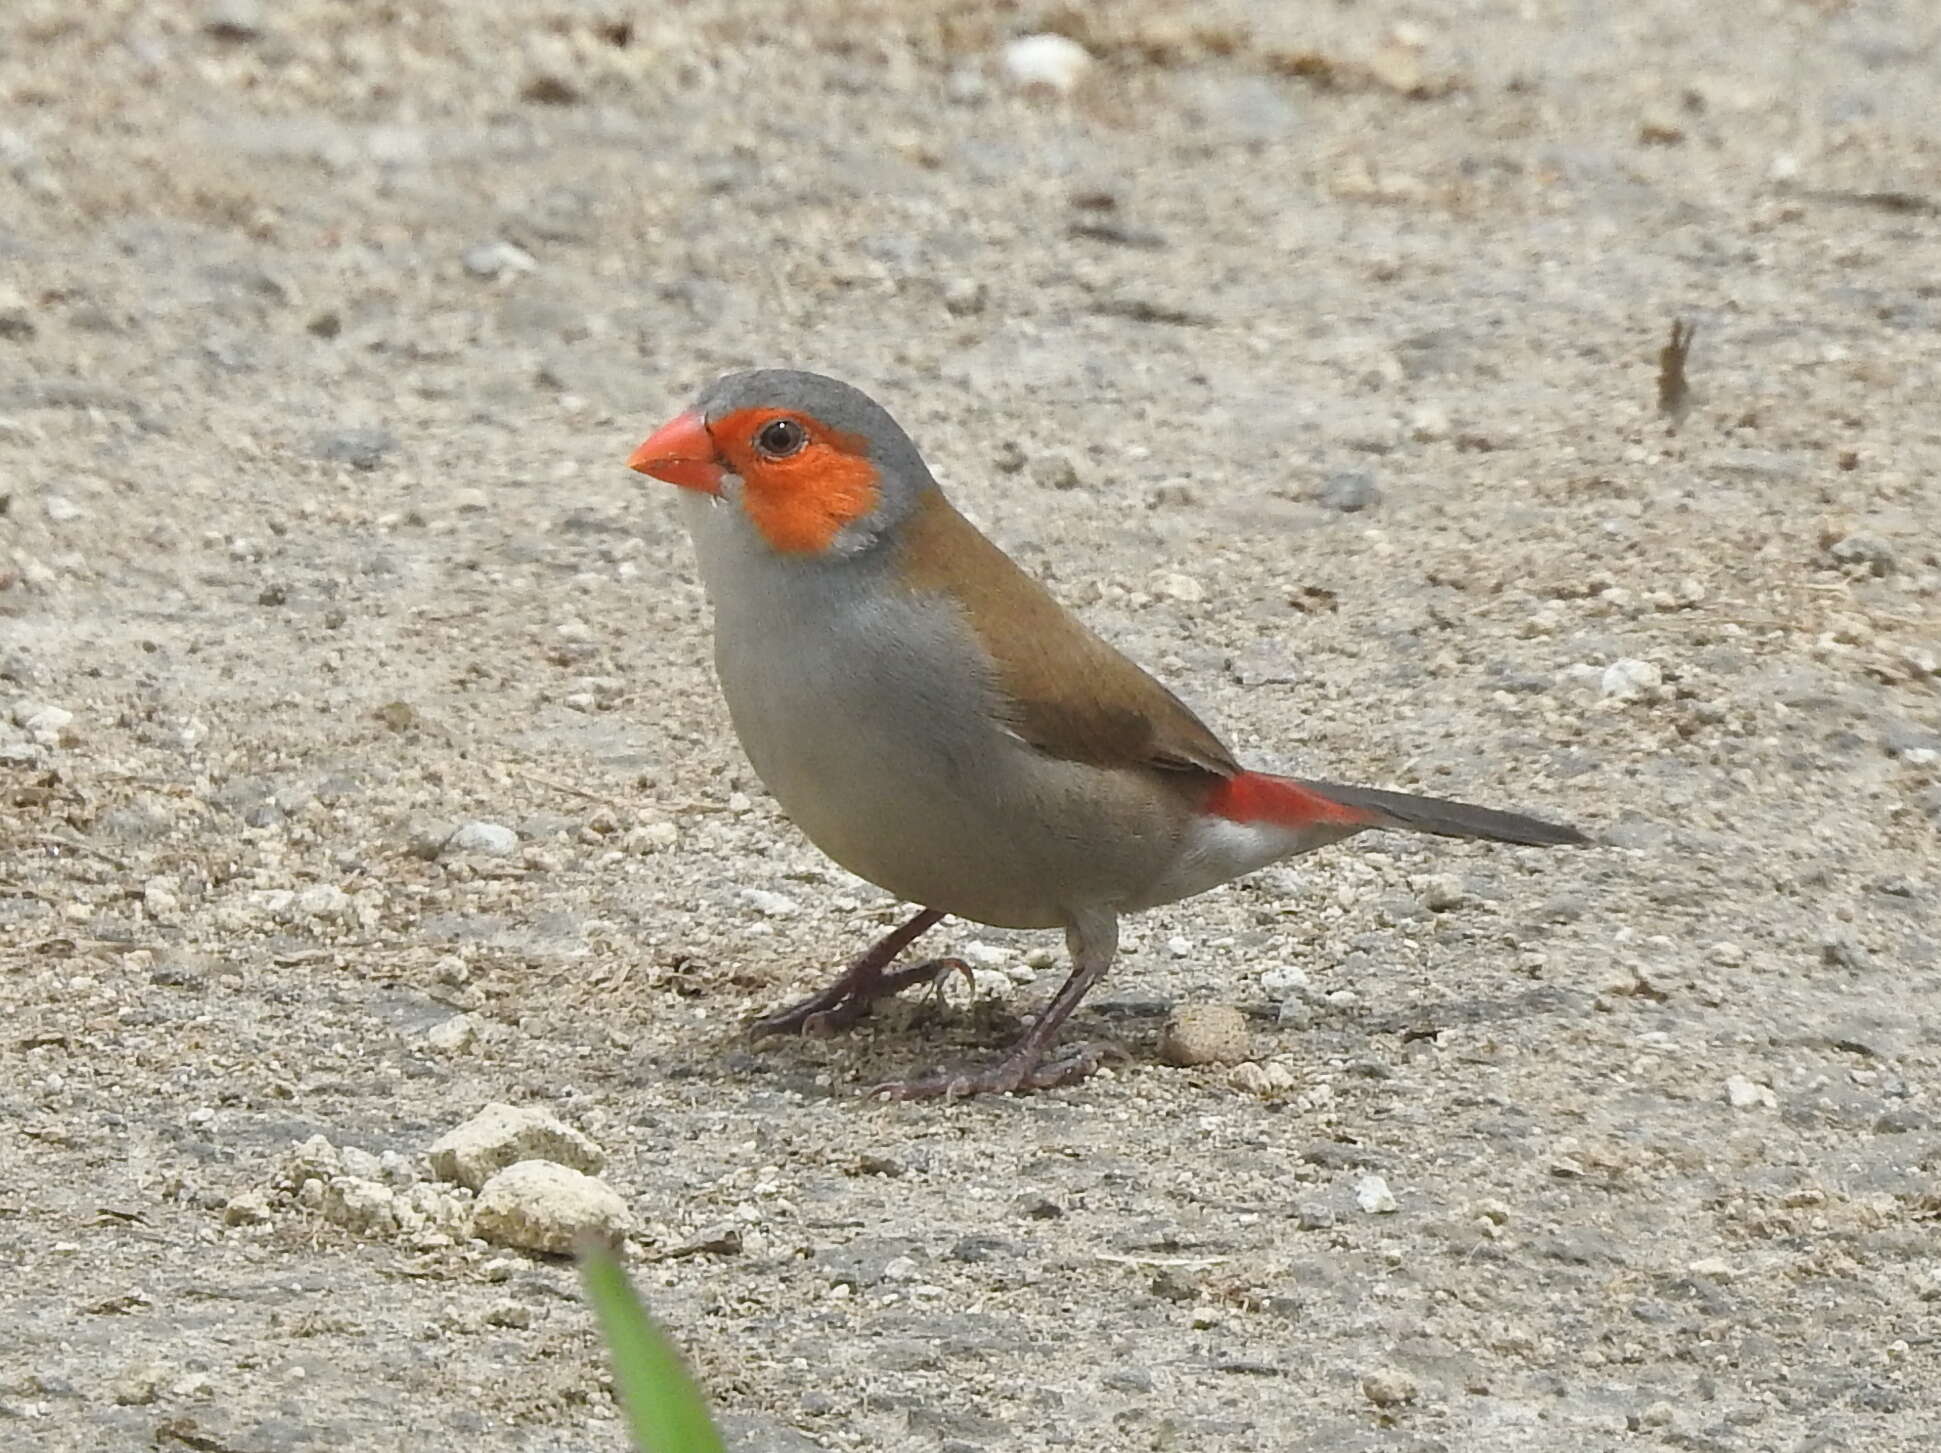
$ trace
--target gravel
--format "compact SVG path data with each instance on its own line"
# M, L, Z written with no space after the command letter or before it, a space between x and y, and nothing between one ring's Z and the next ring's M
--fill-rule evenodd
M1934 1244L1941 990L1935 832L1941 824L1934 277L1931 24L1920 6L1401 7L916 5L631 5L21 4L0 18L0 925L10 1337L0 1352L0 1410L21 1446L555 1450L621 1446L608 1374L568 1264L480 1239L473 1190L427 1171L427 1149L490 1103L545 1114L599 1145L643 1292L751 1448L1344 1447L1927 1449L1941 1436ZM744 1021L820 985L908 912L830 866L789 829L740 754L709 675L706 609L669 491L623 469L626 452L723 369L781 361L842 373L887 402L965 511L1265 768L1487 802L1578 821L1598 845L1553 854L1376 834L1127 923L1127 950L1070 1033L1116 1051L1098 1078L1027 1099L884 1105L861 1092L916 1068L988 1061L1044 1003L1066 967L1060 938L946 922L917 951L974 954L986 992L910 993L837 1037L748 1044ZM1222 1001L1245 1020L1242 1059L1181 1072L1158 1053L1174 1007ZM1697 324L1686 404L1661 416L1654 372L1674 318ZM1006 48L1055 31L1088 61L1021 82ZM825 1255L895 1242L866 1288L824 1277ZM1399 1206L1361 1209L1369 1175Z

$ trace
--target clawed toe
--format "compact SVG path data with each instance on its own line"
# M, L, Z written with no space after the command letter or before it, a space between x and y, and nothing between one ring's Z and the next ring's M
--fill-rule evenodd
M871 1002L923 977L924 964L885 975L885 970L908 945L943 918L941 911L926 908L885 936L854 960L837 980L822 991L784 1009L753 1020L746 1029L751 1039L784 1034L829 1035L867 1015Z
M1048 1089L1079 1083L1097 1073L1107 1060L1122 1061L1128 1057L1121 1046L1109 1043L1088 1043L1069 1048L1057 1058L1039 1066L1028 1079L1025 1088Z
M1077 1083L1096 1073L1105 1057L1123 1055L1118 1046L1095 1044L1070 1046L1052 1055L1061 1026L1108 965L1116 942L1116 918L1105 915L1074 922L1066 934L1074 956L1074 970L1009 1054L995 1065L976 1070L954 1071L873 1086L867 1094L890 1099L952 1099L1053 1088ZM948 976L961 973L974 986L974 977L965 962L950 958L931 960L891 971L890 966L903 948L944 916L939 910L926 908L853 961L843 975L821 992L790 1007L754 1020L747 1028L751 1037L795 1033L817 1037L828 1036L868 1015L875 1001L921 983L938 992Z
M850 1006L844 997L824 994L811 997L787 1008L756 1019L748 1024L746 1032L753 1039L777 1035L799 1034L810 1037L824 1037L835 1032L860 1014L866 1006Z
M936 992L952 973L961 973L969 983L972 971L960 958L942 958L853 981L849 975L817 994L784 1009L750 1022L747 1031L751 1038L793 1034L814 1038L829 1037L868 1016L876 1002L917 984L927 984Z

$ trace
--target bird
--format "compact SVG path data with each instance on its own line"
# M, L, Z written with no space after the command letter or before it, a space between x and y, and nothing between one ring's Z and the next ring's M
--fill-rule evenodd
M952 505L903 427L863 390L819 373L773 368L727 374L631 452L628 468L675 486L713 618L714 665L733 729L757 775L792 821L828 859L919 909L818 993L751 1023L753 1034L828 1033L866 1018L876 1000L938 977L951 960L893 968L903 950L947 915L1001 928L1063 930L1071 962L1069 976L1006 1054L985 1066L943 1070L873 1087L886 1097L915 1099L1023 1092L1076 1083L1100 1068L1099 1046L1057 1047L1065 1021L1113 963L1123 916L1197 895L1267 865L1379 828L1542 847L1589 843L1576 827L1467 803L1253 771L1173 692L1079 620Z

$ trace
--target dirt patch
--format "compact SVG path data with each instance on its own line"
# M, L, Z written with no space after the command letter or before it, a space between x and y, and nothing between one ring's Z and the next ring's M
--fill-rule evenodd
M1941 666L1934 21L1920 6L1777 5L1733 18L1658 1L1604 15L1488 2L1445 20L1402 8L994 4L30 4L0 19L0 743L0 1227L11 1275L0 1418L19 1447L617 1449L603 1365L569 1269L468 1238L463 1192L430 1183L427 1148L492 1101L545 1109L595 1141L635 1228L635 1273L750 1448L1927 1448L1936 1439ZM856 1092L892 1074L992 1053L1063 971L1052 939L949 924L933 940L979 967L979 999L900 1005L845 1038L748 1047L737 1027L826 976L898 910L815 855L741 760L709 676L706 611L667 491L620 467L631 446L725 368L782 362L843 375L893 408L962 507L1091 622L1166 678L1252 762L1555 813L1601 839L1569 855L1373 837L1145 917L1077 1030L1129 1051L1107 1076L1033 1099L883 1107ZM1256 1056L1238 1067L1169 1068L1157 1040L1182 1000L1246 1010ZM335 1216L290 1159L315 1135L411 1214ZM1051 26L1095 57L1067 96L1006 79L1004 42ZM1679 429L1658 412L1658 357L1676 317L1696 322Z

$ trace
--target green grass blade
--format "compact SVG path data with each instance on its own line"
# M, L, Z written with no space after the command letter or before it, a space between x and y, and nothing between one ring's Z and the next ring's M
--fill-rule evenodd
M585 1247L580 1256L582 1279L613 1358L615 1385L632 1439L638 1453L726 1453L703 1397L674 1345L650 1318L614 1253L602 1244Z

